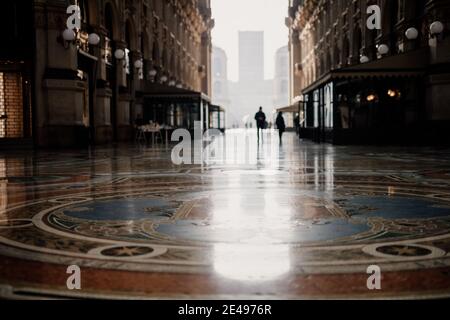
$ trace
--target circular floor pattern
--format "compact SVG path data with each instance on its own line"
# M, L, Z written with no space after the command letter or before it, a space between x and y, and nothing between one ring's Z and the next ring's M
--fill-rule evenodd
M138 148L124 146L69 153L42 153L32 161L25 161L19 156L13 169L7 165L5 175L18 178L1 180L0 232L0 297L4 288L23 292L42 293L47 288L55 295L66 294L67 266L75 264L81 267L87 290L80 293L99 297L99 293L132 295L141 293L153 297L206 297L248 295L247 298L276 297L369 297L443 297L450 293L450 215L449 152L405 152L397 148L339 147L301 143L293 137L286 141L275 164L259 159L252 165L174 166L170 162L170 150ZM367 266L381 266L384 291L380 294L367 292ZM31 164L21 171L17 165L22 162Z
M9 246L2 249L2 253L22 258L61 263L81 262L104 269L103 261L109 261L107 268L124 270L190 272L198 273L215 272L217 261L225 262L223 257L242 248L244 256L253 253L253 260L270 259L272 252L260 249L268 245L278 259L284 259L290 273L331 273L362 272L367 265L376 263L384 265L386 270L416 269L439 261L439 265L450 265L445 249L450 241L450 194L435 193L397 187L394 194L382 188L355 185L327 190L305 189L293 190L292 188L252 192L234 188L207 190L195 184L189 188L180 188L170 191L145 188L128 193L99 191L86 197L80 195L60 197L44 203L31 203L7 212L6 216L18 218L0 221L0 243ZM37 253L30 257L29 251Z

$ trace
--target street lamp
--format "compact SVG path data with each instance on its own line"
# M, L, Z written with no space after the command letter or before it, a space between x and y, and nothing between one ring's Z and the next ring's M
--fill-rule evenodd
M369 57L365 55L362 55L360 58L360 63L362 64L366 63L370 61Z
M71 30L73 29L65 29L62 34L62 39L63 39L65 43L71 42L75 42L77 38L77 31ZM88 44L93 46L97 46L100 42L101 39L99 35L95 33L91 33L88 37Z
M405 35L408 40L415 40L417 39L419 35L419 31L416 28L412 27L406 30Z
M401 92L399 90L395 89L390 89L387 91L387 95L391 98L400 98L401 96Z
M434 21L430 26L430 32L432 36L434 36L440 34L444 31L444 27L443 23L439 21Z
M114 54L114 55L117 60L121 60L125 58L125 51L121 49L117 49Z
M385 55L388 54L390 49L389 48L386 44L382 44L378 46L378 51L381 55Z
M373 94L369 94L366 98L367 102L372 103L372 102L376 102L378 98L378 96L377 95L372 93Z
M75 41L76 37L76 35L74 31L70 29L65 29L63 32L62 36L65 42L71 42Z
M140 60L136 60L134 64L135 68L140 70L141 69L143 68L143 62L139 59Z
M90 45L97 46L100 42L100 36L95 33L91 33L88 38L88 42Z

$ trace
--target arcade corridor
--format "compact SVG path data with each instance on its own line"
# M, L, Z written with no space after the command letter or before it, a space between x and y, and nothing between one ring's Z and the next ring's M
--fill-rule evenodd
M150 298L230 298L271 299L286 298L439 297L448 296L450 291L450 150L378 147L341 147L300 142L294 135L286 134L284 146L267 156L274 141L266 138L259 148L250 144L250 164L172 165L169 147L150 148L136 145L121 145L115 148L100 147L89 151L21 152L1 153L0 158L0 296L26 298L85 297ZM366 285L369 265L378 265L382 272L382 290L369 290ZM81 290L66 289L67 269L71 264L81 267Z

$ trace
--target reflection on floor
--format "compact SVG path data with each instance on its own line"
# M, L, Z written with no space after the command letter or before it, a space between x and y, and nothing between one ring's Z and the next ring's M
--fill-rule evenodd
M175 166L171 161L171 150L165 147L125 146L78 151L0 153L0 295L4 297L80 297L157 298L340 298L441 297L450 295L450 150L422 148L333 147L302 142L289 133L281 147L269 136L260 144L249 144L248 161ZM81 266L82 291L69 291L66 286L67 267L71 265ZM382 290L369 290L367 268L376 264L382 271ZM233 153L243 153L242 149L234 148Z

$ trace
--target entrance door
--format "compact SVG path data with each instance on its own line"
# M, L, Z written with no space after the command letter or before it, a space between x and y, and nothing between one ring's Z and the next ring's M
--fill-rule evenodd
M33 66L31 62L33 58L33 1L29 0L22 1L7 1L3 3L0 12L0 36L4 44L0 48L0 140L30 138L32 134L31 125L32 121L31 102L31 82Z
M13 71L3 72L0 69L0 139L19 139L31 137L31 100L30 96L31 88L30 81L20 72L11 72Z

